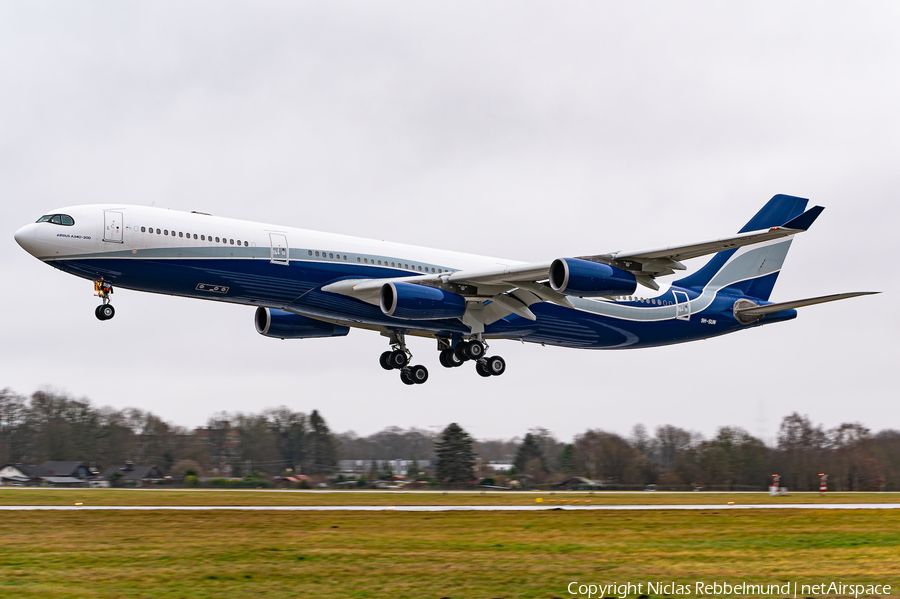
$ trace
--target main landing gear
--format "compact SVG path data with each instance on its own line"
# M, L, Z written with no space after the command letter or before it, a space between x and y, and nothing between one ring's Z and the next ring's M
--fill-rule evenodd
M95 309L95 315L99 320L104 321L108 320L114 317L115 313L115 309L110 302L109 295L114 292L112 285L102 280L94 281L95 295L101 298L102 304Z
M449 340L439 340L440 364L446 368L453 368L461 366L465 361L474 361L476 372L483 377L496 376L502 375L505 371L506 366L505 361L502 357L498 356L485 357L488 347L481 339L473 339L468 341L461 341L456 344L455 348L451 347Z
M426 382L428 378L428 369L421 365L409 366L412 356L411 352L407 348L404 335L398 334L391 334L390 338L392 349L381 354L379 361L382 367L386 370L400 370L400 378L403 383L408 385L421 384Z
M505 360L499 356L486 357L488 346L482 339L478 338L468 340L458 341L454 347L450 339L441 337L438 340L439 357L441 365L448 369L458 367L469 361L475 361L475 371L482 377L498 376L504 374L506 367ZM386 370L400 370L400 377L402 382L408 385L421 384L428 380L428 370L422 365L410 366L412 355L405 343L404 335L397 333L389 333L391 350L383 352L379 358L380 365Z

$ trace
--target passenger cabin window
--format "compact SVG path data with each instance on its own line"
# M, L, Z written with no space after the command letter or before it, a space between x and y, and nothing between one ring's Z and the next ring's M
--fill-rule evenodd
M56 214L52 215L45 215L36 221L38 223L47 222L51 224L66 226L73 226L75 223L74 219L71 216L63 214Z

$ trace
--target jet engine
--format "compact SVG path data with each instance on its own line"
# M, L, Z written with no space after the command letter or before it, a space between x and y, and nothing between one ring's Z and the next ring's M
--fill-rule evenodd
M349 333L349 327L324 322L281 310L259 307L255 314L255 324L257 332L266 337L285 339L299 339L344 336Z
M637 285L635 275L631 273L607 264L574 258L563 258L554 260L550 267L549 280L552 289L565 295L588 297L602 296L629 295L635 291Z
M385 315L408 320L432 320L463 317L466 307L466 301L462 296L433 287L401 282L384 284L380 294L380 308Z

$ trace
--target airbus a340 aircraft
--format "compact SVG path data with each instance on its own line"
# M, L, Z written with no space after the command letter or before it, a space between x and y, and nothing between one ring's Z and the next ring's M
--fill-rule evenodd
M736 235L711 241L636 252L618 252L527 263L346 236L149 207L122 205L84 205L54 210L16 232L15 239L29 253L56 268L94 282L94 291L102 299L94 314L103 322L116 314L110 300L114 287L256 306L255 325L259 334L285 340L347 335L351 327L375 330L389 338L391 349L379 357L382 368L398 370L405 384L423 384L429 376L425 366L410 364L412 356L406 344L406 335L435 338L443 367L452 368L471 360L481 377L503 375L507 364L500 356L487 356L488 339L506 339L587 349L618 349L651 347L708 338L796 317L795 308L861 295L868 292L845 293L782 303L768 301L794 235L806 231L824 208L816 206L806 211L807 199L777 194ZM660 292L656 279L685 269L683 260L716 254L704 267ZM636 294L638 284L653 292Z

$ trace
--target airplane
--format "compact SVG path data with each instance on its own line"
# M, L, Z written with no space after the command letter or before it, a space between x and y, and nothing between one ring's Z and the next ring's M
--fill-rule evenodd
M18 244L41 261L70 274L93 281L95 294L101 299L94 315L103 322L116 314L110 297L117 288L255 306L255 328L264 337L298 339L345 336L351 328L375 330L388 338L390 348L378 358L384 370L398 370L403 384L423 384L429 377L427 367L413 364L406 336L435 338L442 367L454 368L471 361L481 377L502 376L507 366L502 356L488 356L488 340L508 339L544 345L592 349L646 348L704 339L797 317L796 308L873 293L851 292L777 303L768 301L794 236L807 230L824 209L818 205L806 211L808 199L779 194L766 203L737 234L699 243L632 252L615 252L529 263L219 217L200 212L185 212L134 205L82 205L53 210L14 233ZM661 291L657 279L686 269L683 261L712 254L709 263ZM639 284L651 293L637 293Z

